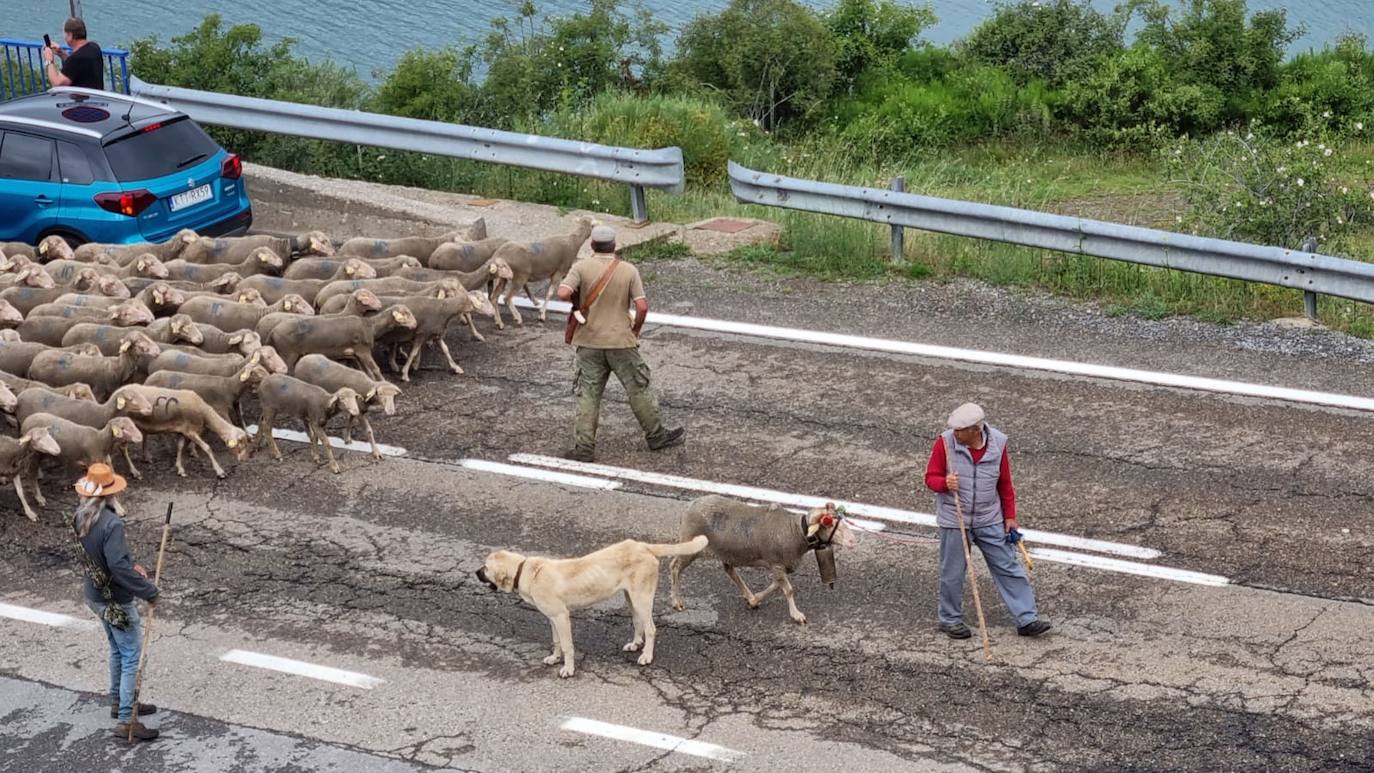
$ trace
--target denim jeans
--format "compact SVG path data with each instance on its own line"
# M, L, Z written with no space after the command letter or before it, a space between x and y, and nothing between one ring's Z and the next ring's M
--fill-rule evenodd
M101 620L108 641L110 652L109 658L110 690L111 701L118 704L118 717L120 722L130 721L135 693L136 679L142 644L142 629L136 602L122 605L128 615L130 623L126 630L120 630ZM104 606L87 600L87 604L99 618Z

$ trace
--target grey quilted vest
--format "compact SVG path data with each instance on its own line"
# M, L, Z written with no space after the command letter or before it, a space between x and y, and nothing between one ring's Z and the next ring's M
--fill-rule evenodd
M1003 524L1003 515L997 487L1002 457L1007 441L1007 435L984 423L986 450L981 460L975 465L969 448L957 442L951 429L942 434L946 449L952 449L953 466L960 479L959 497L966 526L977 528ZM937 525L941 527L959 528L953 494L937 493Z

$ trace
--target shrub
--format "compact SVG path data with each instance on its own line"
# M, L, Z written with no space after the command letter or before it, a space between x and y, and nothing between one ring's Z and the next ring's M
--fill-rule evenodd
M406 52L396 66L381 83L372 102L372 109L378 112L420 119L459 123L474 123L482 113L478 101L478 89L473 83L474 47L460 50L448 49L430 52L415 50Z
M814 11L792 0L734 0L718 15L697 17L684 29L678 42L678 53L672 65L678 77L718 93L730 109L754 120L768 130L812 115L826 100L836 79L835 42Z
M994 15L976 27L962 45L962 50L974 61L1006 68L1018 82L1024 84L1038 79L1058 89L1091 74L1102 61L1117 54L1123 47L1124 16L1110 16L1100 13L1086 0L1055 0L1051 2L1036 0L1019 0L1018 2L1001 4Z
M1267 125L1289 133L1295 132L1325 114L1330 114L1332 123L1341 131L1350 131L1355 123L1374 123L1374 52L1367 51L1365 37L1350 34L1341 38L1334 47L1317 52L1300 54L1281 68L1279 86L1263 95L1252 111Z
M1184 134L1199 135L1215 130L1221 124L1224 98L1219 90L1209 85L1181 83L1172 79L1167 64L1157 50L1137 43L1119 55L1108 60L1090 76L1065 88L1063 114L1091 141L1102 146L1141 149L1153 147L1164 139Z
M1336 241L1363 225L1374 223L1374 182L1366 168L1347 163L1340 145L1325 126L1318 124L1310 128L1307 137L1295 141L1279 137L1258 126L1247 132L1230 131L1201 140L1180 142L1167 157L1189 205L1188 216L1179 218L1182 225L1205 234L1298 249L1307 237L1316 237L1319 245Z
M823 15L824 22L833 38L836 52L836 75L843 93L851 95L858 79L867 72L889 70L903 53L910 50L920 32L936 23L936 16L929 6L903 6L892 0L839 0L837 5Z

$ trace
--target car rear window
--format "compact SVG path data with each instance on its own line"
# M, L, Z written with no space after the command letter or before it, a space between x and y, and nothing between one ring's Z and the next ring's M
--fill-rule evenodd
M12 132L4 133L0 146L0 178L33 181L49 181L51 177L53 150L54 143L50 140Z
M145 128L141 131L115 140L105 147L106 157L117 180L127 182L152 179L172 174L201 162L218 152L219 146L198 126L185 116L164 122L156 129Z

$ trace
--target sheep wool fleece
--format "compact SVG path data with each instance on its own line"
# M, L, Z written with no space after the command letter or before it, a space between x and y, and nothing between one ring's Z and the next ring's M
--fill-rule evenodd
M609 377L613 372L625 389L631 408L648 440L665 432L662 426L658 402L651 385L650 369L643 360L637 348L609 349L578 347L576 351L574 385L577 407L574 435L576 449L594 450L602 396Z

